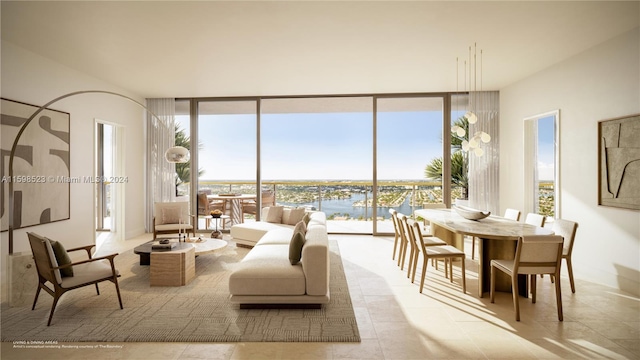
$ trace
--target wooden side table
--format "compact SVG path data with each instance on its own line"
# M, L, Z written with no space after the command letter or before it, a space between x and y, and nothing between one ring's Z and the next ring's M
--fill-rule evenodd
M195 278L195 249L192 245L188 247L181 249L169 251L155 251L151 252L150 261L150 286L183 286L188 284Z

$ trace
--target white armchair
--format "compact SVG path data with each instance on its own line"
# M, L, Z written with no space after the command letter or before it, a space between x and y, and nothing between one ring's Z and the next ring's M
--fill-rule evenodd
M158 234L175 234L179 232L192 233L195 237L195 216L190 215L188 202L157 202L154 204L153 239L155 240Z

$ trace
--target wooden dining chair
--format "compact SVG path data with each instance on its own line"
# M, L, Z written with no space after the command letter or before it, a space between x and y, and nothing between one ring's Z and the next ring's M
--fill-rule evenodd
M466 256L464 252L450 245L444 244L438 245L430 244L429 241L435 239L441 240L433 237L423 237L421 229L421 225L412 219L407 219L406 223L409 230L412 241L419 245L418 250L412 258L413 264L410 269L412 270L411 279L412 284L415 280L415 275L417 268L417 263L420 252L423 256L423 260L419 292L422 293L426 276L426 272L429 259L441 259L445 260L445 275L453 284L453 259L459 259L461 263L461 273L463 293L466 293L466 277L465 262Z
M394 227L394 244L393 249L392 260L395 260L396 255L397 251L399 245L401 245L401 237L399 228L398 221L397 211L394 209L389 209L390 216Z
M519 221L520 219L521 213L520 211L515 209L507 208L505 211L503 218L504 216L504 218L516 221Z
M399 218L400 227L409 246L410 250L409 257L407 279L413 274L415 278L415 265L420 252L420 246L419 241L426 246L448 245L445 241L439 238L432 236L428 236L419 240L415 238L408 221L416 222L405 215L401 214ZM445 265L445 272L446 270L446 263Z
M537 226L539 227L543 227L545 222L546 217L543 215L535 213L528 213L525 219L525 223L531 225Z
M512 281L512 295L514 304L515 316L516 321L520 321L518 282L518 274L529 275L531 284L532 302L536 303L536 277L540 274L548 274L559 278L561 258L562 260L563 237L558 235L543 235L539 236L525 236L518 239L515 257L513 260L492 260L490 264L490 302L494 304L495 298L495 277L497 271L501 271L510 276ZM562 302L560 285L560 281L555 281L557 309L559 321L563 321Z
M564 259L567 265L567 269L569 277L571 289L572 293L575 293L575 287L573 274L572 267L571 257L576 233L578 227L578 223L572 221L561 219L554 219L553 230L555 235L559 235L564 238L564 242L562 255L562 259ZM554 281L554 277L552 275L551 280Z

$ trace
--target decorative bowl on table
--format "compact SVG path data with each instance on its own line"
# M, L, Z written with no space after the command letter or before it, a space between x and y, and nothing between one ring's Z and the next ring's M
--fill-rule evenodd
M466 219L471 220L475 220L475 221L483 219L490 215L490 211L483 211L463 206L457 205L452 206L458 214Z
M214 218L220 218L222 214L222 211L217 209L212 211L211 210L210 215Z

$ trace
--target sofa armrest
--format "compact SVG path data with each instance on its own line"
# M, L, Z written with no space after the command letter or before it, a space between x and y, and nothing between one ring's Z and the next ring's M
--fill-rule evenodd
M303 247L301 261L307 282L306 289L308 295L325 295L329 287L330 266L328 238L326 232L320 226L315 229L310 229L307 233L305 243Z

